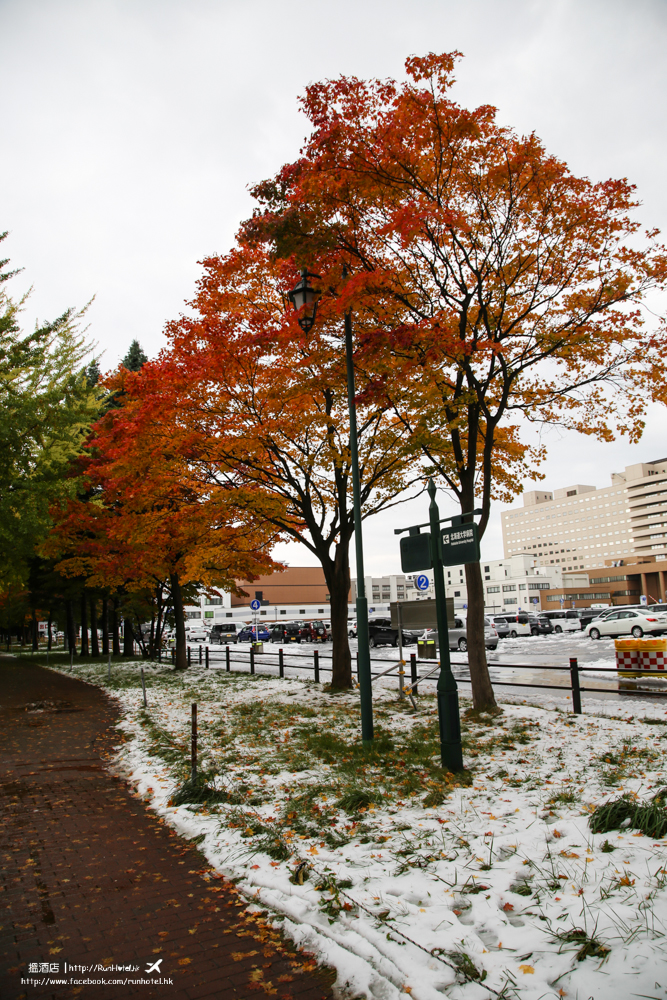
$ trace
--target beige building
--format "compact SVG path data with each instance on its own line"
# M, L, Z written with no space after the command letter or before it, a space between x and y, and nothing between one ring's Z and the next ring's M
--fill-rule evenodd
M567 572L594 568L607 563L647 556L659 559L667 558L667 459L627 466L623 473L612 473L610 487L602 488L580 484L564 487L553 492L538 490L523 494L523 507L505 511L501 514L505 558L525 553L534 556L540 566L558 565Z

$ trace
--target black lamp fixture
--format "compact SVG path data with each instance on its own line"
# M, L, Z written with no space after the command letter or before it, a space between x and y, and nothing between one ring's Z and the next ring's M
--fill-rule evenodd
M319 275L310 272L304 268L301 272L301 279L287 295L295 310L301 314L298 318L299 324L305 333L309 332L315 321L318 301L321 293L310 285L309 278L321 279Z

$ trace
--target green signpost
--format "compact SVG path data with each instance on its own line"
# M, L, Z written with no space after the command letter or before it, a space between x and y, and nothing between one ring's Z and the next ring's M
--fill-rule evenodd
M463 770L457 682L452 672L449 651L448 624L443 566L478 561L480 556L476 524L462 524L463 518L480 511L441 520L454 521L452 527L441 529L438 505L435 500L436 488L433 480L429 479L428 492L431 499L428 525L413 526L407 529L394 529L397 535L409 530L409 535L400 541L402 571L413 573L429 569L433 569L440 658L440 672L437 691L442 766L453 773ZM429 526L430 531L421 534L420 528Z

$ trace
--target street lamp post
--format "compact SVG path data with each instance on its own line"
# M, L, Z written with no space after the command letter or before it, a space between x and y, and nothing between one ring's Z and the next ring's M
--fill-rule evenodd
M356 393L354 377L351 310L347 310L344 319L348 404L350 428L350 452L353 492L354 528L357 578L356 583L356 604L358 651L358 674L360 690L362 741L366 744L373 740L373 723L370 649L368 623L368 605L365 591L358 444L355 397ZM298 321L305 333L314 325L319 293L310 286L308 279L320 277L303 269L301 273L301 279L287 295L296 311L301 312ZM348 275L344 267L343 278Z

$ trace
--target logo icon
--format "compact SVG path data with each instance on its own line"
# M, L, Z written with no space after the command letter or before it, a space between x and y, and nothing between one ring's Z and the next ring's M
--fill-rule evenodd
M148 964L146 970L145 969L147 975L156 971L159 975L161 971L160 966L163 959L158 959L153 965Z

